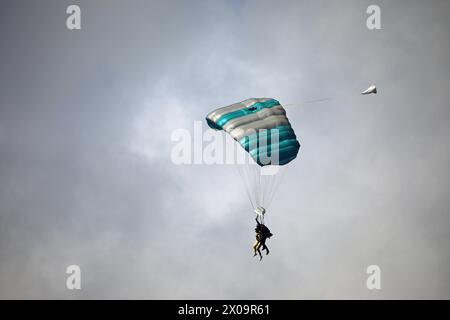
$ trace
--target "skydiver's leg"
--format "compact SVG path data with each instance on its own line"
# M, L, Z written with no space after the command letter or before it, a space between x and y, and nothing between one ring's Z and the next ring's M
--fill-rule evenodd
M263 250L266 250L266 255L268 255L270 251L269 250L266 244L265 245L265 240L262 244Z
M258 253L260 257L260 261L262 258L262 254L260 248L261 250L261 245L260 241L257 240L254 245L253 248L254 252L254 256L256 256Z
M261 244L262 250L266 250L266 255L269 254L269 250L266 244L266 240L265 239L261 241Z
M261 242L260 240L261 244L262 250L266 250L266 256L269 252L269 250L266 244L266 240L264 237L262 240L261 238Z
M257 251L259 255L261 261L262 258L261 247L261 242L258 242Z

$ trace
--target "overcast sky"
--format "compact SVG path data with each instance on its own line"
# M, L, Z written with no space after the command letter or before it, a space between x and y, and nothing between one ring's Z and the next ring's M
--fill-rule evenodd
M0 2L0 298L86 298L215 299L388 298L450 298L450 108L449 103L450 1L380 1L236 1L97 1L9 1ZM193 132L194 121L203 120L208 111L251 97L273 97L286 104L326 97L334 99L320 103L287 107L289 118L302 145L298 158L291 162L265 220L275 235L268 243L272 253L260 262L252 256L254 217L238 173L232 165L176 165L171 162L172 132L181 127ZM82 290L66 290L66 266L77 263L82 269ZM81 30L69 31L66 27L66 6L76 3L82 8ZM366 267L373 264L381 266L381 291L366 289ZM371 3L381 6L381 30L366 29L366 9ZM379 95L366 96L358 94L374 82L379 88Z

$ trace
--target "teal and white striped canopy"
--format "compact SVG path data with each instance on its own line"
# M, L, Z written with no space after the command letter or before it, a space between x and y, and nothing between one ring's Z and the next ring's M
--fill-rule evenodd
M218 130L223 130L231 135L251 156L260 166L271 165L284 165L296 158L300 147L299 143L288 119L285 110L276 99L269 98L251 98L241 102L217 109L209 113L206 118L208 125L212 128ZM276 151L278 156L273 156Z

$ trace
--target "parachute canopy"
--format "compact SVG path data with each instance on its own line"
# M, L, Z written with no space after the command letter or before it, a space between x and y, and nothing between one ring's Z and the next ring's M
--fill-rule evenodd
M277 100L270 98L251 98L241 102L217 109L209 113L206 118L208 125L215 130L223 130L231 135L251 156L260 166L271 165L284 165L295 159L299 151L300 145L286 115L286 111Z
M374 93L372 94L377 94L377 89L375 85L372 85L364 91L360 93L363 95L371 94Z

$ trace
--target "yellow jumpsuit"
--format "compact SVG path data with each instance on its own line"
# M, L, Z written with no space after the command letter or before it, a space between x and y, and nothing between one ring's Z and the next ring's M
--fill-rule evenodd
M256 235L256 240L252 247L254 252L254 255L257 255L257 252L261 255L260 251L262 236L261 232L257 232Z

